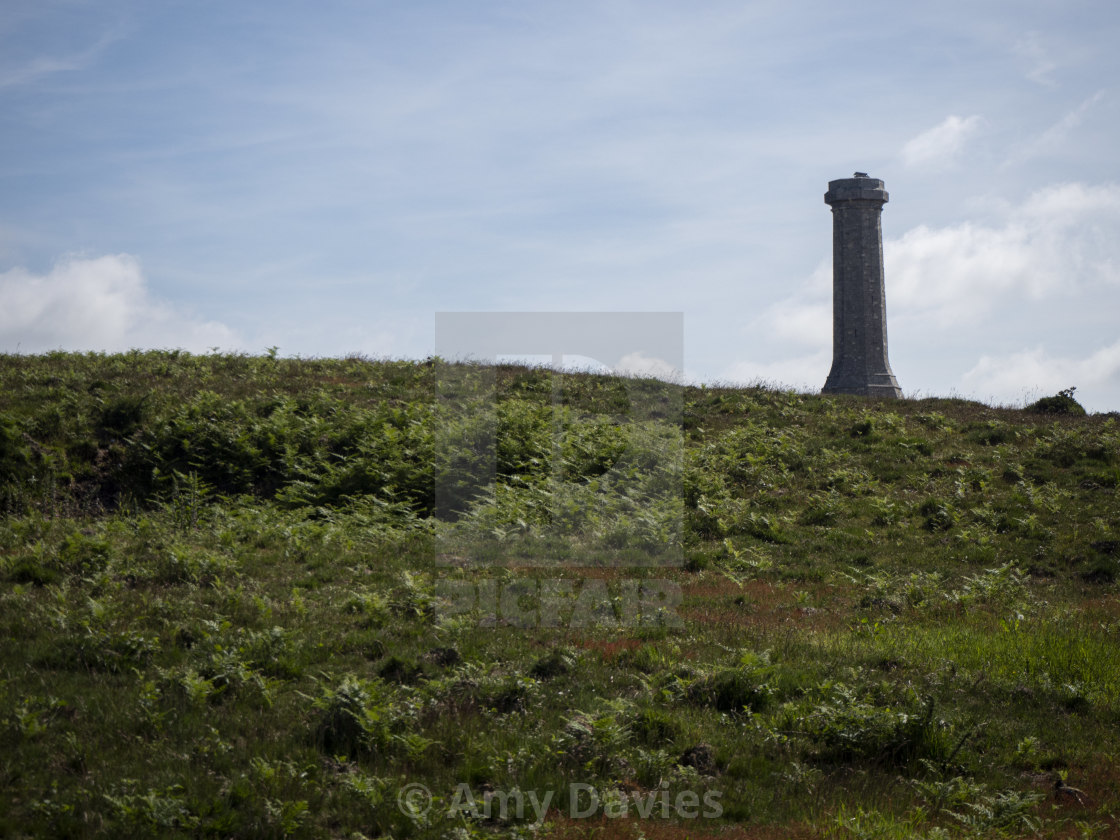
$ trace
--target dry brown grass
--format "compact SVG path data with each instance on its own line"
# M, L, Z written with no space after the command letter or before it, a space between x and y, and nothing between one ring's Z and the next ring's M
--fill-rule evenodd
M805 583L794 585L755 580L738 583L726 577L711 578L683 586L684 600L679 612L686 621L700 624L768 630L794 626L807 630L832 630L850 623L852 605L855 599L851 591L834 585Z
M767 825L700 825L697 821L683 822L654 819L600 817L576 820L565 816L554 820L539 836L548 840L578 840L582 838L593 838L597 840L636 840L644 836L648 840L816 840L825 836L804 824L792 824L779 826Z

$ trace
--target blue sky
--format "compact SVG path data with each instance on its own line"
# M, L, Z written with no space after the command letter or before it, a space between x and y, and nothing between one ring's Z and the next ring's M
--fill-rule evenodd
M696 381L778 382L810 390L824 383L831 355L831 218L822 197L829 181L861 170L884 180L892 198L883 213L891 364L906 395L962 395L1011 405L1073 385L1091 410L1120 410L1120 112L1120 8L1110 2L694 2L497 2L165 2L6 0L0 16L0 352L174 347L313 355L425 356L433 352L435 311L683 311L685 376Z

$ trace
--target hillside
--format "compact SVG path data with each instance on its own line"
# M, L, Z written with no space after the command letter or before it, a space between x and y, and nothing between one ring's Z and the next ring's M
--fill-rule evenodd
M754 388L701 388L509 366L488 369L423 362L278 358L135 351L119 355L0 356L0 675L0 836L5 837L788 837L1120 837L1120 427L1115 416L1047 414L944 398L882 403ZM449 404L447 383L491 376L496 388ZM493 458L485 453L486 422L498 429Z

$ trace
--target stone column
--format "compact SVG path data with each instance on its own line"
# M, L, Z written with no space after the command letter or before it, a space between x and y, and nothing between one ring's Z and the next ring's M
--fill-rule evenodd
M833 266L834 276L833 365L821 393L827 394L851 394L884 398L900 398L901 391L888 361L881 225L881 210L889 198L882 181L858 172L851 178L831 181L823 200L833 208Z

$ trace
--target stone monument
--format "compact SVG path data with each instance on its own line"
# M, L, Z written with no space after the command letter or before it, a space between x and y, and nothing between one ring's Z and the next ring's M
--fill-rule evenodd
M881 224L881 211L888 198L883 181L871 178L866 173L856 172L852 178L831 181L823 200L833 208L833 268L834 278L833 345L834 351L832 368L821 392L825 394L850 394L883 398L900 398L901 390L888 362Z

